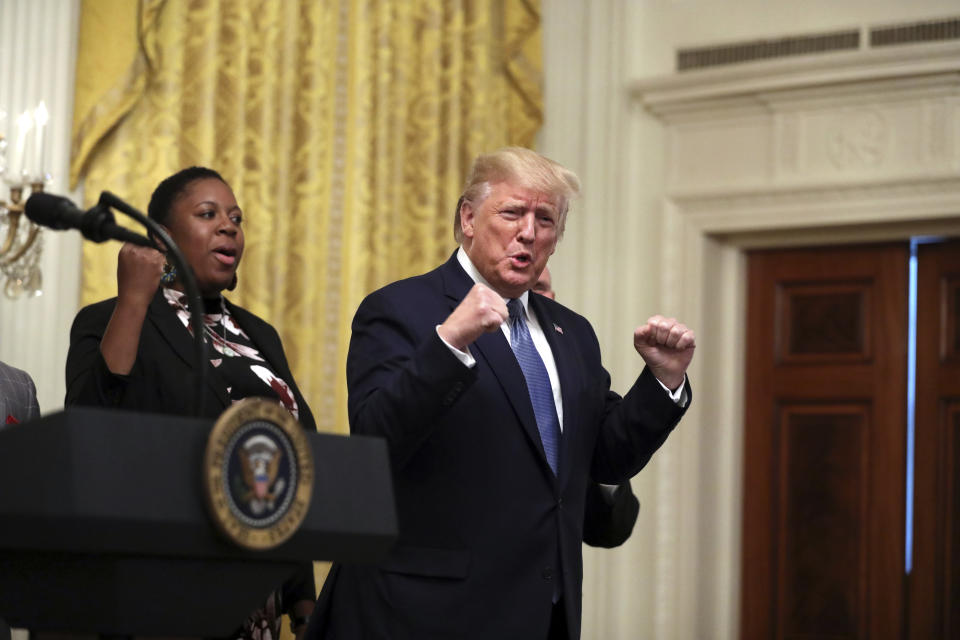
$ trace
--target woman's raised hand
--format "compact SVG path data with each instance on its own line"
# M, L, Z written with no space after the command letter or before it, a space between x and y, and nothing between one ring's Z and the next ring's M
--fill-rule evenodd
M156 249L126 243L121 247L118 257L118 270L117 274L118 288L118 297L125 302L148 306L157 290L163 271L166 256Z

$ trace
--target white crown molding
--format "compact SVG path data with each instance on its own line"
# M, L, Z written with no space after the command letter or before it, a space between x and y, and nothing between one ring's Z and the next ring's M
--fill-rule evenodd
M812 89L817 92L829 91L831 86L845 86L847 91L855 83L883 80L914 79L924 76L945 75L949 84L960 85L960 42L946 42L890 46L878 49L849 52L814 54L689 71L660 77L635 79L627 82L627 92L654 114L665 119L676 113L681 113L698 103L704 106L729 106L762 108L765 101L760 98L763 94L787 90Z
M736 232L775 227L881 223L912 217L954 217L960 206L960 42L947 42L850 53L825 54L704 70L635 83L633 96L664 123L668 147L664 195L673 199L685 216L708 232Z
M897 222L907 219L954 219L960 211L960 175L933 177L928 176L883 182L867 183L807 185L802 188L774 187L763 189L732 189L724 191L675 193L670 195L677 214L687 218L701 233L720 234L795 228L840 226L862 223L875 224Z

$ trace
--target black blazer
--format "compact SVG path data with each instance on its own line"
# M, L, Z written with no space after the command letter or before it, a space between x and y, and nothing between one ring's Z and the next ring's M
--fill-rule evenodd
M143 325L137 357L131 372L124 377L110 373L100 352L100 342L116 303L114 298L90 305L80 310L73 323L66 366L66 405L82 405L120 408L138 411L178 415L192 415L191 404L197 380L193 339L164 298L159 288L150 305ZM224 300L230 312L277 374L289 385L296 399L303 427L313 432L316 428L312 413L296 385L285 356L279 336L272 326L244 309ZM226 382L211 366L204 391L204 416L215 420L230 404Z
M474 284L453 256L444 265L424 275L394 283L366 297L355 314L347 365L351 433L379 435L387 439L392 460L399 525L399 542L386 560L378 567L335 565L324 587L307 635L335 639L546 638L557 580L564 597L571 638L578 638L580 630L584 501L588 478L616 485L638 472L684 414L646 369L623 399L611 390L594 332L585 318L542 296L531 296L529 303L545 332L557 365L563 400L563 425L558 476L554 476L545 458L523 374L502 332L487 333L469 347L477 365L467 369L442 342L435 331Z

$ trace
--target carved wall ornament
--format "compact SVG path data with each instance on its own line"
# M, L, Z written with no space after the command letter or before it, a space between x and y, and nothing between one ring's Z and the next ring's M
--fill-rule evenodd
M834 167L841 170L879 167L884 163L888 150L889 128L882 114L876 109L858 109L841 115L835 123L827 129L825 140L827 155Z

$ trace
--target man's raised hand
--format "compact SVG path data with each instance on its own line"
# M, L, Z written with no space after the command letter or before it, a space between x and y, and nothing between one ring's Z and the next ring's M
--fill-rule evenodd
M692 359L695 348L695 333L674 318L664 318L658 314L648 319L645 324L636 328L634 334L634 346L652 372L663 385L675 391L683 382L686 371Z
M462 351L483 334L498 331L501 325L509 316L507 308L501 296L485 285L476 283L465 297L438 329L440 336L452 346Z

